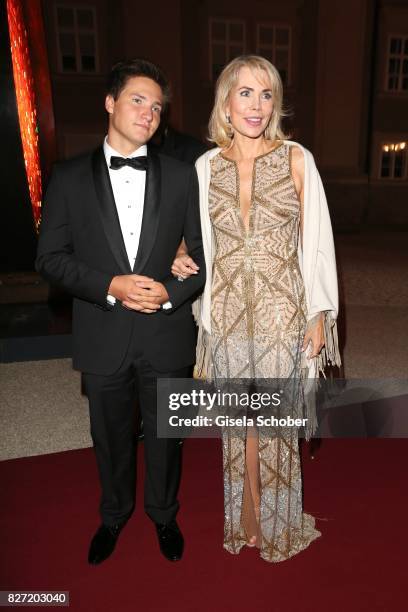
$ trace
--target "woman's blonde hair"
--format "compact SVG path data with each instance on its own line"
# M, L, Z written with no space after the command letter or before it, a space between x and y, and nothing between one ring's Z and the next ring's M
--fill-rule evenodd
M273 113L264 133L265 138L272 141L286 138L281 126L281 119L287 114L283 109L283 88L281 79L278 70L267 60L261 56L251 55L243 55L236 58L226 65L219 76L216 84L214 105L209 122L209 140L215 143L222 148L226 148L231 144L233 136L233 132L230 125L227 121L225 110L232 88L236 85L240 69L244 67L250 68L252 72L261 71L265 73L271 84L273 103Z

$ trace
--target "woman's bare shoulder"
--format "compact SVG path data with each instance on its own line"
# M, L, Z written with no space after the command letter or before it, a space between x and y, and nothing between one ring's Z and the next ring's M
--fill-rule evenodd
M302 149L299 145L295 144L294 144L290 147L292 158L292 160L297 162L302 161L303 163L304 159L304 153Z
M291 145L291 165L293 173L303 178L304 174L305 162L304 157L304 153L300 147L296 145Z

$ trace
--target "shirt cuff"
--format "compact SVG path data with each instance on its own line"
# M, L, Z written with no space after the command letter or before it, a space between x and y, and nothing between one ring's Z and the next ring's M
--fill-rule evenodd
M108 304L111 306L114 306L116 303L116 298L113 296L109 294L108 294L106 299Z

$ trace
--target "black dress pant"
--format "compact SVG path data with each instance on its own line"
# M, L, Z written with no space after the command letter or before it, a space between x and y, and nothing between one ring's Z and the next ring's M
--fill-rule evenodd
M102 491L100 513L104 524L111 525L125 522L132 513L135 503L136 459L135 421L136 404L139 406L144 425L145 479L144 508L149 517L156 523L167 523L175 519L179 506L177 498L181 469L181 447L178 439L157 438L157 421L156 382L158 378L187 378L191 376L192 366L174 371L158 372L143 358L143 351L136 347L134 339L131 339L126 358L118 371L111 375L105 376L83 373L84 388L89 400L91 432L94 445Z

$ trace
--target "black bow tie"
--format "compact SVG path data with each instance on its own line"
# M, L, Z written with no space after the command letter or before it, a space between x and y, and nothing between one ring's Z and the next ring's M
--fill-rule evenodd
M127 158L116 156L110 156L110 168L116 170L121 168L124 166L130 166L135 169L140 170L146 171L148 167L148 162L146 156L139 156L131 158Z

